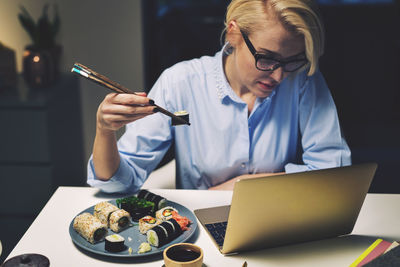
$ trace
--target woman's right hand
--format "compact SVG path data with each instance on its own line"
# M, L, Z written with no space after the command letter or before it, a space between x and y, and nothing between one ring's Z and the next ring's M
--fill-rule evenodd
M155 113L157 108L154 105L154 101L148 98L147 99L147 94L143 92L144 93L128 94L123 94L111 93L107 95L99 106L97 113L97 130L104 132L114 132L129 123Z
M117 170L120 163L120 158L116 142L116 131L125 125L129 123L147 116L156 112L156 108L153 101L147 97L146 93L124 94L111 93L107 95L99 106L97 113L97 126L95 139L93 149L93 163L97 178L105 181L110 179Z

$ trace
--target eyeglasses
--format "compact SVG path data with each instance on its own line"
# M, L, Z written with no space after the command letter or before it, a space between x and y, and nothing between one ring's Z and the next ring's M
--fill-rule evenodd
M264 54L258 53L251 42L250 41L247 35L241 30L241 33L246 44L248 48L253 55L255 59L255 65L258 70L265 71L273 71L279 68L280 67L282 67L283 71L288 72L293 72L299 69L309 62L305 58L292 60L288 61L282 61L275 59L269 57Z

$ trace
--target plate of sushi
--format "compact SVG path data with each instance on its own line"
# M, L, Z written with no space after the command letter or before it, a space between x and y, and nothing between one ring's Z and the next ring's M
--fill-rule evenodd
M80 212L70 223L69 232L72 240L78 247L96 254L118 257L139 257L152 255L162 253L164 249L171 245L176 243L187 242L193 235L197 228L197 223L195 215L188 209L182 205L166 199L147 190L141 189L138 194L126 197L108 201L103 201Z

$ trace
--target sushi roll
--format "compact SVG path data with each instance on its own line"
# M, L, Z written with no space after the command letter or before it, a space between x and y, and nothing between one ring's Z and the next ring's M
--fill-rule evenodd
M143 189L141 189L137 195L137 197L143 199L147 200L147 196L150 194L153 194L147 190Z
M140 219L139 220L139 229L141 234L146 234L147 232L147 231L161 223L162 221L151 216L146 216Z
M152 246L159 247L164 245L165 244L170 242L181 234L182 232L181 228L177 222L173 219L170 220L166 221L165 221L158 225L147 231L147 239L148 243L152 245Z
M125 248L124 241L125 241L124 237L121 236L117 234L114 234L106 236L105 241L105 250L109 251L110 252L119 252L125 250L126 246Z
M150 192L147 190L143 189L141 190L140 190L137 196L138 198L145 199L145 200L153 202L155 205L155 210L158 210L166 206L166 199L160 196Z
M189 123L189 113L185 110L180 111L174 112L174 116L175 115L181 118L187 122ZM173 118L172 121L172 126L183 125L184 123Z
M172 218L172 211L178 212L177 211L174 207L168 206L161 209L156 212L156 218L157 218L163 221L167 220L171 218Z
M77 232L84 238L89 242L93 244L103 241L105 236L107 233L107 225L102 223L100 220L91 214L87 212L79 215L75 217L73 225L74 230Z
M106 201L104 201L95 205L94 210L94 216L98 218L102 223L107 225L108 228L109 226L109 219L111 214L119 209L118 207Z
M168 233L166 229L162 226L160 225L158 225L147 231L147 242L151 245L155 247L160 247L167 243L168 243Z
M166 207L167 203L167 200L164 198L158 195L155 195L154 199L152 201L155 205L155 209L158 210L163 208Z
M130 224L130 220L131 216L130 216L129 212L126 211L122 209L115 210L117 211L112 212L109 218L109 226L111 230L117 233L123 230L129 226Z
M172 225L174 231L174 235L172 239L176 238L178 236L183 232L180 225L179 224L175 219L172 218L164 222L171 224L169 225Z
M169 242L174 239L175 235L175 230L174 226L166 221L165 221L160 224L160 226L162 226L167 232L167 242Z

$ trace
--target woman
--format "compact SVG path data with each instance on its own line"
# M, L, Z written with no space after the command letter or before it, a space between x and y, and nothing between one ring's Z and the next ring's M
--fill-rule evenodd
M191 189L232 189L236 179L285 172L294 172L347 165L351 163L349 149L342 136L335 106L329 91L317 65L323 49L323 30L312 1L270 0L233 0L228 7L225 22L226 45L213 57L208 56L179 63L164 71L150 92L149 97L145 95L109 94L100 105L97 114L97 128L93 152L88 168L88 183L107 192L137 192L149 174L158 164L170 146L174 144L177 169L177 187ZM171 111L189 111L191 126L171 126L171 118L157 112L153 101ZM126 132L117 143L114 132L126 124Z

